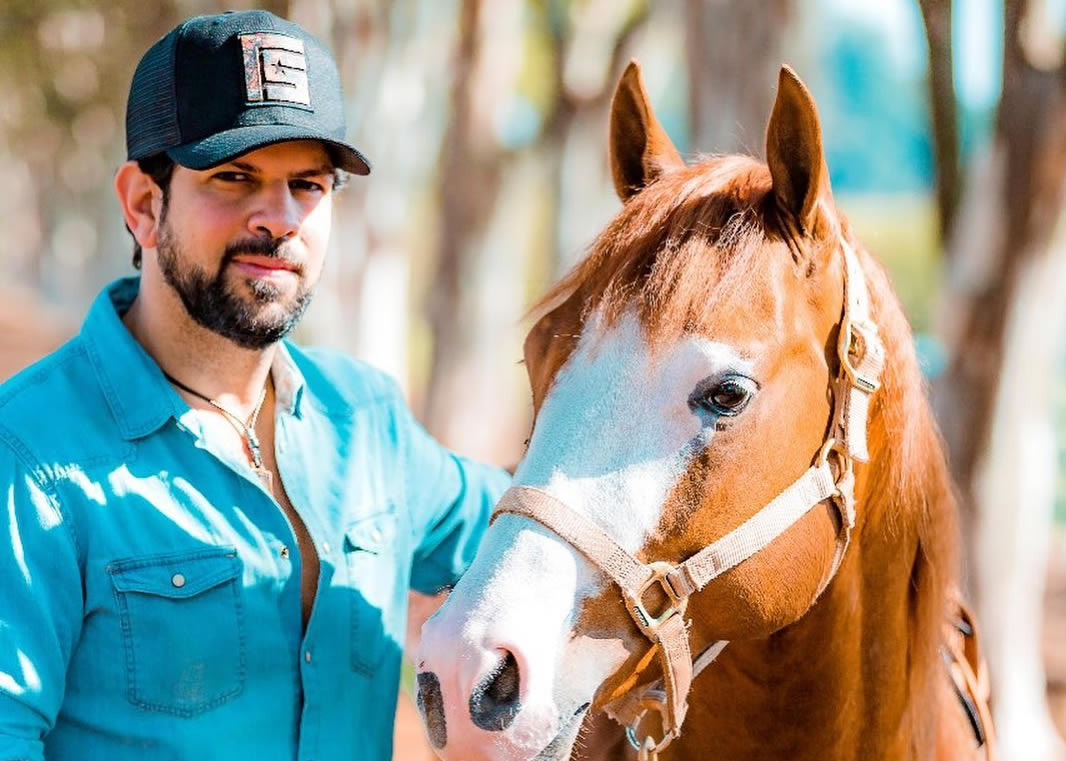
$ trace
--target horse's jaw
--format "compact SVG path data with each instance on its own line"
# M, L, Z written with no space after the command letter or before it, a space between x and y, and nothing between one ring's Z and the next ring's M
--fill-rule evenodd
M560 729L553 740L535 757L534 761L565 761L570 758L584 719L588 711L588 703L578 709Z

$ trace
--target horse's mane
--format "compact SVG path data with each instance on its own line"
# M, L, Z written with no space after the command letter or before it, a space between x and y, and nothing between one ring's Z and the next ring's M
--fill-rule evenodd
M771 237L781 238L773 221L770 175L766 165L746 156L717 157L664 175L631 198L593 244L587 257L543 298L536 312L570 299L581 305L582 321L596 311L611 324L635 303L652 345L666 345L707 320L711 311L738 298L756 299L767 292L758 259ZM841 232L860 254L873 305L873 314L886 348L886 366L871 408L869 480L859 509L867 514L863 529L883 531L882 541L901 541L917 535L910 580L911 642L907 642L912 733L916 748L931 747L943 621L948 609L947 595L956 578L957 529L954 497L940 439L925 392L908 323L884 271L852 236L848 222L838 215Z
M957 581L959 540L955 497L941 439L920 372L910 328L883 268L864 254L863 265L873 303L873 314L886 348L886 361L881 388L874 397L869 431L871 463L866 507L892 537L903 537L908 523L915 528L918 540L911 572L910 614L912 619L908 693L912 695L910 720L912 724L916 758L923 757L919 749L934 746L936 687L942 683L941 660L942 628L951 606L949 598Z

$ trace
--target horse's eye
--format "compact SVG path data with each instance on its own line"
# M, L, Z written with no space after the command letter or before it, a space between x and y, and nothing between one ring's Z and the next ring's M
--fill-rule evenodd
M754 394L754 384L746 379L733 377L716 384L707 390L701 401L701 406L710 412L725 416L733 416L739 414L747 405Z

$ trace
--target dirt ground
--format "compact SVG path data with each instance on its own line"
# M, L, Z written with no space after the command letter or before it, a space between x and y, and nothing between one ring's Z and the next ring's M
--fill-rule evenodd
M430 748L426 740L418 712L409 694L405 691L401 690L398 703L394 736L394 761L434 761L436 757Z

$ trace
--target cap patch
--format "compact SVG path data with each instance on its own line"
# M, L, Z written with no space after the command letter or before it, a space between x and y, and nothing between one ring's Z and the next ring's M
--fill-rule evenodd
M303 40L283 34L262 32L238 34L242 49L247 105L281 103L311 106L307 74L307 67Z

